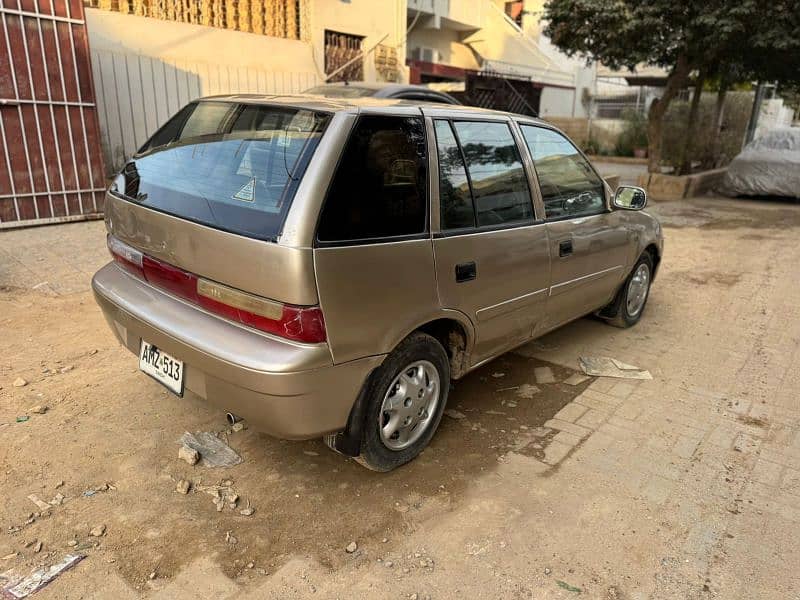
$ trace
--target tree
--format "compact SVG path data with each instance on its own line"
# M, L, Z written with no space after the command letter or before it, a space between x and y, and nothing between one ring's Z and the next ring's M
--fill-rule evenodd
M796 56L798 45L797 28L800 24L799 0L777 0L771 4L753 0L708 0L688 2L668 0L548 0L545 6L546 33L555 45L570 56L578 54L616 69L632 69L642 64L662 67L669 72L662 96L650 104L648 115L648 171L660 171L662 127L663 118L672 100L687 85L691 72L702 73L701 80L732 70L731 63L737 65L739 73L765 75L773 79L800 77L796 62L781 54ZM695 119L700 96L693 111Z

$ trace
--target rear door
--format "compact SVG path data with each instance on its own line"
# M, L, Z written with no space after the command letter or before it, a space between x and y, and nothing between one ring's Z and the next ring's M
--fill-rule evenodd
M394 114L362 112L358 117L343 149L320 214L314 244L314 260L318 291L332 353L336 363L388 352L409 333L439 309L428 215L428 172L424 122L418 107L394 107Z
M549 282L549 259L546 226L536 219L528 176L511 123L505 119L465 120L434 117L429 123L429 139L435 142L433 189L434 251L439 294L442 307L460 310L473 321L476 337L472 355L473 366L529 339L536 324L543 318Z
M520 128L533 161L543 202L552 259L551 280L546 320L542 324L545 330L593 311L610 302L623 277L627 260L629 232L625 226L619 212L609 210L605 184L587 160L565 136L550 128L520 123Z

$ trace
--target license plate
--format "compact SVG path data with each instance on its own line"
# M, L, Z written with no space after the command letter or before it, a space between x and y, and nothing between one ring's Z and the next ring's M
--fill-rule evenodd
M176 359L148 342L142 340L139 357L139 366L140 370L152 377L165 386L171 391L179 396L183 396L183 388L184 366L184 362Z

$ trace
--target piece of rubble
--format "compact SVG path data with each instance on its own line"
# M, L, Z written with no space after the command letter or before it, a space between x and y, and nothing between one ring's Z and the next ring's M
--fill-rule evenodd
M236 544L238 540L237 539L234 535L232 535L231 531L227 531L225 536L225 540L228 544L232 545Z
M93 537L101 537L105 534L106 530L106 526L103 524L96 526L90 530L89 535Z
M616 359L607 357L582 357L578 360L583 371L586 375L629 379L648 380L652 380L652 376L648 371L635 366L624 363Z
M20 377L17 377L13 382L13 387L18 387L18 388L26 386L29 383L24 378Z
M228 444L218 438L212 432L198 432L193 434L186 432L180 438L179 443L198 452L200 457L201 465L208 467L230 467L241 463L242 459Z
M246 423L243 421L237 421L230 428L232 432L239 432L244 430L247 429Z
M74 367L73 365L68 365L59 369L59 372L63 374L71 371L75 368Z
M44 405L37 405L35 406L30 408L28 412L35 414L44 414L48 411L48 406Z
M540 388L536 386L526 383L521 385L516 392L517 397L524 399L531 399L540 392Z
M555 383L556 381L555 377L550 367L535 367L534 370L534 375L537 383L542 384L546 384Z
M3 580L8 580L7 583L0 584L0 597L20 600L33 594L47 585L62 573L81 561L86 556L78 554L67 554L61 561L48 567L37 568L26 577L19 579L12 579L4 577Z
M355 553L358 548L357 542L353 541L346 546L345 551L350 554Z
M452 419L457 420L465 419L466 415L456 410L452 409L448 409L444 411L444 415L445 415Z
M39 541L35 544L34 548L34 552L38 554L41 550L43 546L43 542Z
M245 508L244 508L239 511L240 514L244 516L251 516L255 513L255 509L249 506Z
M72 539L67 542L67 546L74 547L78 545L78 541L74 539Z
M178 454L178 458L183 460L189 464L194 466L200 459L200 454L197 450L186 445L182 445L179 449Z
M58 506L62 504L65 498L64 494L58 493L54 496L55 497L48 502L52 506Z
M27 497L43 512L47 511L52 507L48 503L42 500L35 494L32 494Z
M189 490L191 486L191 482L182 478L176 485L176 490L177 492L185 495L188 494Z

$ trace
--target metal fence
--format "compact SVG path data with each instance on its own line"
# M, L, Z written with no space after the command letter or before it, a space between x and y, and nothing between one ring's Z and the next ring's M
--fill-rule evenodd
M51 2L0 0L1 35L0 49L0 138L2 142L0 161L0 228L82 219L101 212L104 186L103 167L98 144L98 129L82 4L77 0Z
M103 149L106 165L111 171L119 170L127 159L171 116L187 103L199 97L218 94L247 93L292 93L301 91L318 83L318 74L311 72L281 72L238 65L227 65L160 58L138 54L112 52L104 50L92 50L92 60Z

